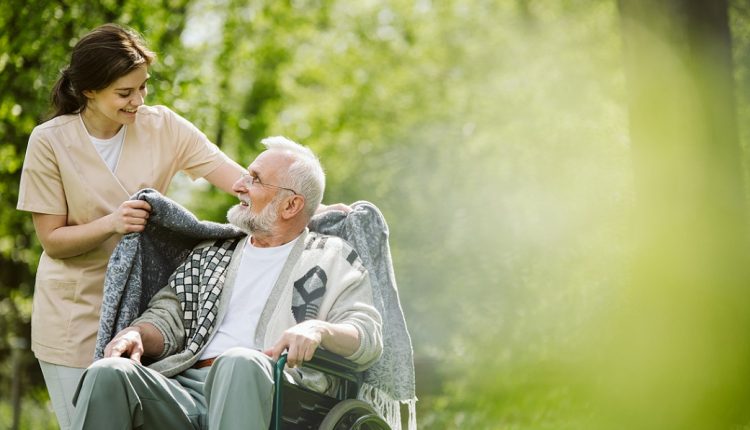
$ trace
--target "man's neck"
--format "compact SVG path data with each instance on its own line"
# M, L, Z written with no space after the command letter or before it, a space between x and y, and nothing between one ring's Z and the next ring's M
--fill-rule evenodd
M276 247L281 246L290 242L297 238L303 231L298 231L296 232L288 232L276 234L272 233L267 234L259 233L253 233L250 238L251 244L255 247L263 248L270 247Z

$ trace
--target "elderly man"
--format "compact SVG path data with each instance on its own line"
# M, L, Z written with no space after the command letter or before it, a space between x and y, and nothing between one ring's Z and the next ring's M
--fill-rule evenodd
M311 150L279 136L262 140L266 148L233 186L241 202L228 211L228 221L248 233L246 237L199 244L171 276L169 284L154 296L145 312L106 346L105 357L89 367L80 382L73 428L155 428L268 429L273 405L273 362L285 350L288 355L287 378L319 391L326 391L328 382L321 374L298 368L301 363L311 359L318 346L341 355L367 368L382 352L381 317L372 305L372 292L367 273L355 251L341 239L310 232L306 227L322 199L325 179L322 168ZM142 357L155 361L147 367L141 364Z

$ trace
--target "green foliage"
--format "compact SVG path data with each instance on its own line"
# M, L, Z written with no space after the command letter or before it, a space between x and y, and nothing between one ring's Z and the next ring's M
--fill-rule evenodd
M47 430L54 430L60 428L55 418L50 406L47 392L43 385L36 386L27 388L27 392L22 403L21 408L23 412L18 423L20 429ZM0 402L0 424L6 425L8 429L13 421L13 412L10 404L5 402Z
M171 1L158 6L149 6L138 1L78 1L68 5L58 2L37 1L10 2L0 4L0 88L0 190L4 203L0 208L0 362L10 363L11 345L20 340L28 346L30 316L34 274L41 249L35 237L30 215L15 210L22 162L28 137L34 127L50 115L49 95L60 70L67 64L71 48L80 36L96 26L106 22L116 22L140 29L157 49L164 48L179 56L181 51L175 48L184 24L186 1ZM25 410L21 428L43 428L51 422L46 403L46 391L33 388L37 396L23 404L31 408ZM24 386L41 387L41 376L36 363L27 350L21 373ZM0 371L0 399L7 400L10 395L11 373L7 367ZM154 68L154 75L160 78L163 65L157 64ZM10 415L6 408L0 414L3 424Z
M6 200L0 211L0 362L8 361L11 338L27 338L33 275L40 250L29 215L14 210L23 155L29 133L46 115L48 93L76 38L102 22L115 21L137 28L160 57L152 69L148 104L166 104L193 122L234 159L246 166L261 149L260 138L282 134L314 148L327 170L327 203L372 200L389 220L392 251L403 304L414 343L417 363L420 428L555 429L582 428L593 413L589 384L606 366L596 367L597 345L604 344L600 327L607 316L624 306L633 250L634 175L626 109L626 93L617 2L589 0L495 0L459 1L398 0L351 2L331 0L253 1L172 0L155 3L135 1L76 2L67 6L46 2L4 2L0 8L0 85L0 192ZM748 10L746 0L734 0L731 11L742 141L747 143ZM235 198L179 175L169 193L203 218L221 221ZM33 390L26 418L29 428L44 428L49 422L42 390ZM26 357L24 373L33 387L42 387L33 359ZM7 397L10 369L0 369L0 399ZM11 415L2 405L0 421Z

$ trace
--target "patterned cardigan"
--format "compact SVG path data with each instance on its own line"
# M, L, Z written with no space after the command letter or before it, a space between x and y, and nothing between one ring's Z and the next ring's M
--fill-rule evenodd
M351 247L339 238L310 233L306 230L295 244L261 314L254 344L263 349L273 346L285 330L302 321L313 318L336 323L345 323L354 326L359 333L360 345L357 351L347 358L367 369L382 353L381 317L372 304L372 293L367 272ZM198 245L170 277L169 284L153 297L146 311L132 323L147 322L153 324L161 333L165 340L165 347L160 357L149 367L167 376L173 376L191 367L198 359L221 323L226 313L246 238L209 242Z

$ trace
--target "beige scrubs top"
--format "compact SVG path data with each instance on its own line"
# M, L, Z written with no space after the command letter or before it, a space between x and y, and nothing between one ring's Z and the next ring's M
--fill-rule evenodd
M149 187L165 193L175 174L182 170L194 179L205 176L229 160L201 131L164 106L140 106L135 123L127 127L123 148L115 172L110 171L94 147L78 115L60 116L36 127L30 137L22 172L17 209L25 211L67 216L67 225L86 224L111 213L140 189ZM114 235L86 254L57 260L42 252L36 276L32 315L32 349L38 359L55 364L81 368L86 367L92 362L103 294L103 282L109 257L122 236Z

